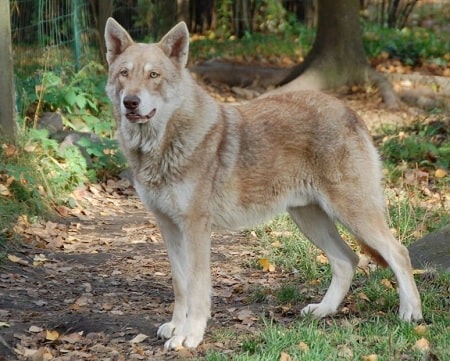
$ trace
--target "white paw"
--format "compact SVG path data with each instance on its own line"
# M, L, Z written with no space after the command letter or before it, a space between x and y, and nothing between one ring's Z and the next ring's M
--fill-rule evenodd
M418 321L423 319L420 303L416 308L413 304L409 304L405 307L404 305L400 305L399 315L400 319L401 319L408 322L414 321Z
M317 303L319 304L310 304L303 308L300 315L304 316L310 314L315 318L322 318L331 315L336 314L337 310L321 303Z
M172 322L168 322L163 324L158 328L157 335L159 338L163 338L168 339L172 337L174 333L176 327L174 323Z
M195 349L202 342L203 338L202 336L194 335L189 335L185 336L181 335L177 335L172 337L167 341L165 342L164 347L167 350L176 350L183 347L188 348Z

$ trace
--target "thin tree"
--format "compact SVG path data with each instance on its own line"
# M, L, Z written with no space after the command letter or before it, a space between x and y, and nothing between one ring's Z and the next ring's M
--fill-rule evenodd
M16 133L15 112L14 108L15 103L13 78L13 68L12 53L11 34L9 1L0 1L0 85L0 135L8 137L12 142L15 138Z

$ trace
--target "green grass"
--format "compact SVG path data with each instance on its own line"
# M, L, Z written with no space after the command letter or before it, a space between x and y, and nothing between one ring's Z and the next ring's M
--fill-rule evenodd
M293 360L309 360L313 361L334 360L361 360L370 355L377 355L377 360L445 360L449 355L448 351L450 346L448 330L450 323L447 319L433 317L424 334L419 334L415 329L415 325L403 322L389 316L372 316L363 319L354 317L319 320L312 320L308 318L295 321L289 326L281 326L267 320L261 333L243 341L239 352L226 357L214 351L203 359L208 360L232 360L236 361L253 360L279 360L282 352L290 355ZM414 344L424 336L430 343L430 349L426 351L418 350Z
M279 360L282 352L289 354L293 360L361 360L370 355L377 355L377 360L445 360L449 357L450 343L450 295L449 290L450 274L427 273L416 277L422 298L425 321L420 324L425 326L425 333L416 329L417 324L400 321L397 317L398 305L398 295L396 290L385 285L386 279L395 286L395 279L391 271L386 269L378 269L369 275L358 273L353 283L352 288L345 302L347 304L354 303L354 309L347 315L341 313L322 320L315 320L308 317L292 316L292 322L287 325L278 323L276 319L261 318L261 331L257 334L229 333L213 340L225 343L231 343L230 347L234 348L234 352L226 356L214 350L205 356L204 360ZM304 296L299 291L303 280L299 277L296 287L294 282L281 286L274 292L280 304L305 304ZM418 350L416 344L423 336L429 343L429 350ZM359 298L361 292L370 300ZM260 302L268 302L264 298ZM303 344L307 345L306 351Z

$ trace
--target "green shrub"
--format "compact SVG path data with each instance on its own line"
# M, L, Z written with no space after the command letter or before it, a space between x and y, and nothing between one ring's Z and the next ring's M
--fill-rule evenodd
M36 71L34 75L26 77L18 73L16 85L18 94L19 126L19 136L15 145L0 140L0 184L2 191L0 195L0 241L13 236L11 230L19 215L25 215L32 219L49 216L54 205L67 203L68 194L76 187L84 183L96 181L108 175L117 174L125 165L125 161L113 136L115 123L112 117L110 104L105 93L106 72L103 66L95 63L90 63L75 74L66 68L42 72ZM62 116L64 129L61 134L49 134L48 130L39 128L39 118L44 111L57 112ZM61 146L56 139L62 140L70 132L77 132L75 144ZM95 133L95 141L89 135Z

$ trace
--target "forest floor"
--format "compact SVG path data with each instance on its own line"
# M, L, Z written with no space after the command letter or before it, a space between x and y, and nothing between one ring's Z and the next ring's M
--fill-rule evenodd
M169 265L165 248L152 215L145 210L127 179L110 179L100 184L91 184L78 189L72 194L73 208L59 207L61 217L45 223L31 224L25 218L18 221L15 230L23 236L24 243L9 252L8 259L1 265L0 280L0 361L25 360L140 360L177 359L183 357L201 357L210 348L225 353L231 353L240 345L234 340L216 337L230 328L238 333L256 333L263 325L258 315L267 314L284 324L296 317L303 305L297 305L285 312L278 305L257 303L250 296L257 285L275 284L290 276L281 272L267 272L249 265L260 257L257 236L251 232L242 232L213 234L212 253L213 295L212 317L203 343L197 351L181 350L177 352L163 351L163 341L156 337L157 327L170 318L173 299ZM384 123L404 124L415 118L414 112L406 111L392 112L385 109L376 93L355 93L343 97L363 118L372 130ZM238 95L222 91L215 96L220 100L231 101L240 100ZM312 288L310 298L318 297Z

